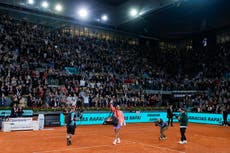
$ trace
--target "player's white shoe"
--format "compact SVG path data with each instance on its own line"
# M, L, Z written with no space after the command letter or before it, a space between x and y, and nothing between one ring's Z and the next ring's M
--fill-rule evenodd
M184 142L182 141L177 142L180 144L184 144Z
M120 138L117 138L117 143L119 144L121 142Z
M113 143L115 146L117 142L116 138L113 142Z
M160 140L167 140L167 137L159 137Z
M187 140L185 140L184 139L183 144L187 144Z

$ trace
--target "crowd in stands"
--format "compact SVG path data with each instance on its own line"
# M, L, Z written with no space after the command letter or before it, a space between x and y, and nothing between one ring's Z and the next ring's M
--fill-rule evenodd
M0 95L0 106L5 106L10 105L5 98L10 97L11 103L17 103L26 107L60 107L64 105L75 105L79 107L108 107L110 96L116 97L116 101L123 107L140 106L158 106L167 105L173 101L163 99L162 91L183 91L190 90L197 91L196 94L186 95L182 99L178 100L178 106L192 107L196 109L194 111L220 113L224 107L229 109L230 97L230 76L225 76L230 70L230 43L220 44L215 50L210 53L205 47L200 50L172 50L151 52L151 48L135 45L130 45L121 41L116 41L80 36L74 36L67 32L63 32L61 29L53 30L46 26L21 20L17 20L5 14L1 14L0 19L0 84L1 88ZM148 54L143 54L143 49L153 55L150 59ZM146 90L155 92L147 93Z

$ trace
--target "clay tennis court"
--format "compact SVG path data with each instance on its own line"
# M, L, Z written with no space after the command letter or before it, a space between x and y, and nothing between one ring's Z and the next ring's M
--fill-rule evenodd
M77 153L148 153L230 153L230 128L214 125L194 124L190 123L186 134L189 143L182 145L177 143L180 137L179 126L176 122L173 127L170 127L166 133L168 140L162 141L158 140L159 134L159 127L155 127L152 123L142 123L140 124L127 124L127 126L123 127L120 134L121 138L121 144L113 145L112 143L114 135L112 126L108 125L98 125L78 126L75 136L73 138L73 146L66 146L66 141L65 134L66 130L65 127L51 127L38 131L26 131L4 132L0 132L0 143L1 153Z

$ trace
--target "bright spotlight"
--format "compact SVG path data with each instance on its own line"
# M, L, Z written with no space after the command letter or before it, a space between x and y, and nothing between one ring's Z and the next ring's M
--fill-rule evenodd
M135 9L131 9L130 11L130 15L134 17L138 14L137 10Z
M44 8L48 8L49 4L47 1L43 1L41 4L42 7Z
M31 5L35 4L34 3L34 0L28 0L27 3Z
M80 9L78 13L80 17L85 18L87 18L88 14L88 12L85 8L81 8L83 9Z
M106 21L108 20L108 16L106 15L102 15L101 18L101 20Z
M60 12L64 9L63 8L61 4L57 4L55 7L55 10L59 12Z

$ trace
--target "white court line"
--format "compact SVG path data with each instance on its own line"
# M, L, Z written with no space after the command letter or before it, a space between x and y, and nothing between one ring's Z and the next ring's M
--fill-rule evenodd
M97 146L84 147L72 148L64 149L52 150L44 151L32 152L35 153L42 153L55 152L64 151L73 150L77 149L75 150L84 149L98 148L101 147L107 147L110 145L99 145Z
M52 150L42 151L32 152L35 153L42 153L57 152L63 151L74 150L90 149L94 148L107 147L114 147L114 145L96 145L94 146L82 147L63 149ZM126 146L132 144L138 144L149 147L156 148L161 150L165 150L181 153L186 153L184 152L168 148L162 147L160 147L152 145L141 143L136 142L134 141L124 140L122 141L126 141L130 143L126 143L122 145L120 143L119 146ZM104 136L107 137L109 136Z
M156 145L149 144L138 142L123 139L121 140L128 143L122 144L124 145L120 144L120 146L126 145L139 144L143 146L160 149L161 150L171 151L179 153L185 153L185 152L174 149L169 148L165 147L160 147ZM115 146L108 144L109 145L104 144L106 145L99 145L84 147L66 148L54 150L41 151L35 152L33 153L45 153L54 152L63 151L74 150L74 149L78 150L85 149L90 149L104 147L113 147ZM82 129L77 129L76 137L80 136L78 137L93 135L98 135L106 137L113 139L113 136L108 136L109 134L113 135L111 133L107 133L107 135L104 135L100 133L102 132L97 133L93 132L88 132L86 133L81 130ZM135 133L138 131L152 131L152 129L150 128L142 128L144 127L137 129L132 129L125 132L124 135L126 134L130 134ZM66 134L64 132L63 134L59 134L55 136L47 137L50 138L57 138L61 137ZM195 134L195 136L204 137L212 138L217 139L215 138L224 139L219 137L214 137L199 135ZM51 134L49 134L40 132L42 133L40 134L49 135ZM107 127L112 129L110 130L113 131L113 128L111 127ZM39 132L38 133L34 133L31 135L35 135L39 133ZM125 129L126 128L128 128L128 126L126 127L121 127ZM123 129L120 130L123 131ZM155 134L153 133L152 133L153 135ZM55 128L54 131L56 130ZM1 143L1 139L0 141Z
M150 147L155 148L157 148L163 150L174 151L180 153L185 153L187 152L180 151L173 149L162 147L157 146L153 145L146 144L142 143L138 143L138 144Z
M96 146L80 147L62 149L52 150L43 151L33 152L36 153L44 153L55 152L64 151L73 150L88 149L104 147L113 147L113 145L96 145ZM123 141L129 142L122 145L138 144L149 147L156 148L161 150L165 150L172 151L180 153L186 153L184 152L173 149L162 147L157 146L149 144L140 143L135 141L125 140L123 138L122 142ZM81 136L98 135L92 132L87 132L89 133L79 134L76 136ZM52 138L56 138L61 137L63 136L59 136L55 135L57 136L47 137L46 138L46 139L49 138L47 139ZM113 139L113 137L111 136L101 135L101 136ZM135 133L133 132L137 130L132 130L128 132L125 133L129 134L133 133ZM143 131L146 128L142 128ZM118 145L121 146L121 145L122 144ZM146 129L148 129L147 127Z
M44 151L32 152L35 153L42 153L55 152L66 151L70 150L74 150L89 149L95 148L106 147L113 147L113 145L95 145L95 146L81 147L64 149L52 150Z
M54 150L41 151L35 152L33 153L42 153L55 152L71 150L77 149L78 150L83 149L87 149L103 147L113 147L113 145L96 145L96 146L80 147L74 148L70 148ZM162 147L156 146L154 145L141 143L133 141L127 140L122 139L124 140L122 141L130 142L123 145L135 144L139 144L145 146L159 149L164 150L169 150L180 153L186 153L184 152L173 149ZM98 135L92 132L89 132L86 134L87 133L81 134L81 132L79 132L79 133L75 135L77 136L81 136ZM136 130L133 130L133 129L128 132L126 132L127 134L136 133L135 131L140 131L140 129ZM151 131L150 130L149 128L141 128L141 132L143 130ZM61 137L63 136L59 136L55 135L57 136L47 137L45 138L54 138ZM112 136L100 135L106 137L113 139L113 137ZM118 145L121 146L121 145L122 144Z
M209 138L213 140L214 140L218 139L222 141L226 141L227 139L227 137L220 137L216 136L218 137L213 136L203 135L193 134L193 136L201 138L209 139Z
M54 130L54 128L43 128L45 129L41 129L41 131L52 130Z
M180 153L184 153L186 152L176 150L174 149L167 148L165 147L161 147L149 144L142 143L134 141L126 140L122 139L122 141L126 141L130 143L127 144L138 144L143 145L148 147L157 148L163 150L174 151ZM108 137L110 138L112 137L103 135L104 137Z

